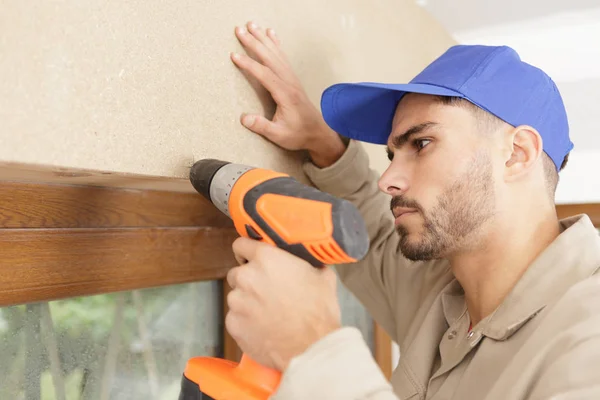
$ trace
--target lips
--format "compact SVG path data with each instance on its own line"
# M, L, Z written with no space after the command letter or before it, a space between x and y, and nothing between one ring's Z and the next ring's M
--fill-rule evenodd
M417 212L417 211L418 210L414 209L399 207L394 207L392 211L393 214L395 219L397 219L407 214L409 214Z

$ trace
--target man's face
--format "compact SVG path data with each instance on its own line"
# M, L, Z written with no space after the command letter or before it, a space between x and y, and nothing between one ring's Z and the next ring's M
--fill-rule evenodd
M410 94L403 98L397 109L388 143L389 155L393 160L380 179L379 186L382 191L392 196L391 210L394 215L396 230L401 235L400 246L404 256L412 260L425 260L447 257L477 244L483 235L481 227L493 216L495 210L494 181L491 157L490 132L483 132L473 112L467 108L442 104L431 96Z

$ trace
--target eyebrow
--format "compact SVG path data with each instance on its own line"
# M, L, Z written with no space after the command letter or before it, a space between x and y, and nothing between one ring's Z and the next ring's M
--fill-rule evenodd
M409 141L411 137L428 130L433 127L438 125L438 123L432 122L427 122L417 125L413 126L407 130L401 135L395 136L392 140L392 147L395 149L399 149L405 145ZM386 150L391 151L389 147Z

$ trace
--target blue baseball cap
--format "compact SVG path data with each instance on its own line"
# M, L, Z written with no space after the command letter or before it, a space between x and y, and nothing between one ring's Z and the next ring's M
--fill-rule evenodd
M327 124L342 136L370 143L385 144L392 130L392 122L398 103L406 93L418 93L432 95L461 97L489 112L513 126L528 125L536 129L542 137L543 148L559 170L565 156L573 147L569 134L569 127L565 107L558 89L550 77L540 69L522 61L516 51L507 46L457 45L451 47L407 84L392 84L368 82L335 84L324 91L321 100L322 113Z

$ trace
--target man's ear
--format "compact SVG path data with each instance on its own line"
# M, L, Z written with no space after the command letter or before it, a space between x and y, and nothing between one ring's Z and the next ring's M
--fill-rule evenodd
M516 179L531 170L543 152L543 144L541 136L538 131L530 126L522 125L524 126L518 126L508 132L506 138L509 151L508 158L505 164L505 179L510 180Z

